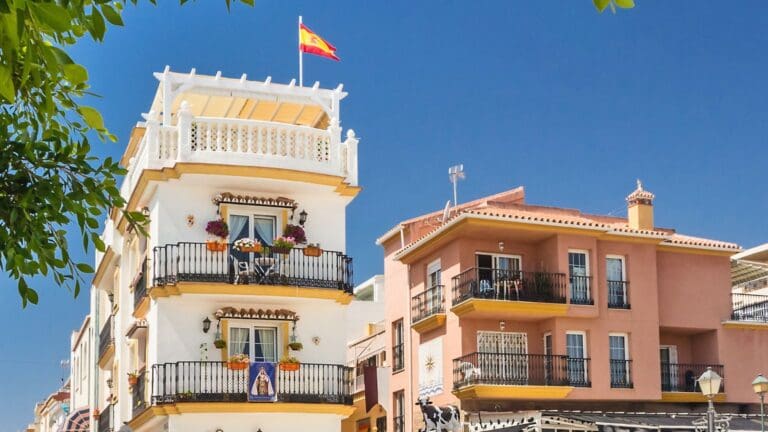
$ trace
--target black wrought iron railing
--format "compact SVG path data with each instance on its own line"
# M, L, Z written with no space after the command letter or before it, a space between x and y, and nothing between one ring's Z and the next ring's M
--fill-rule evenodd
M393 367L393 371L399 371L404 369L404 344L400 343L393 346L392 361Z
M142 264L139 275L135 281L133 288L134 308L135 310L141 302L147 295L147 270L148 262L146 257Z
M137 383L133 385L131 389L132 395L132 412L134 417L143 411L147 408L146 387L146 371L142 370L139 374L138 378Z
M437 285L422 292L412 297L411 301L412 313L412 322L415 323L427 318L436 314L445 312L444 299L444 285Z
M763 295L751 294L731 293L732 309L731 319L737 321L747 321L768 323L768 295Z
M101 359L105 354L110 346L114 345L113 326L113 317L114 316L110 315L100 332L99 341L99 359Z
M330 251L321 251L318 257L307 255L302 248L294 248L286 253L277 253L273 251L258 253L247 253L234 250L231 244L225 244L222 251L209 250L207 243L197 243L184 242L155 247L153 251L153 284L157 287L182 281L280 285L320 288L333 288L351 292L353 288L353 273L352 258L340 252Z
M697 383L697 379L709 368L710 368L724 378L724 365L667 363L661 362L661 385L662 391L669 392L699 392L700 390ZM724 391L724 386L721 386L721 391Z
M113 405L109 404L100 412L99 417L97 421L97 432L113 432L112 423L112 415Z
M587 276L569 275L570 295L570 304L590 305L594 305L593 297L591 294L591 276Z
M394 416L393 419L393 428L395 432L405 432L405 417L404 415L400 415L398 416Z
M454 389L475 384L506 385L523 385L568 386L587 387L591 386L589 375L589 358L575 358L559 355L487 353L480 353L476 352L453 360L453 375Z
M631 377L631 368L632 360L618 360L612 359L609 361L610 367L610 384L611 388L633 388L633 385Z
M185 361L152 365L152 403L157 404L184 402L205 402L246 401L248 392L248 370L232 370L227 367L227 362L201 361ZM351 405L354 388L353 368L341 365L329 364L302 363L297 371L277 370L275 389L277 400L281 402L325 403Z
M530 272L487 268L471 268L461 273L453 278L453 306L471 298L494 299L498 300L555 303L566 303L566 275L561 273Z
M629 283L626 281L619 281L607 280L608 292L608 307L618 309L630 309L629 296L628 298Z

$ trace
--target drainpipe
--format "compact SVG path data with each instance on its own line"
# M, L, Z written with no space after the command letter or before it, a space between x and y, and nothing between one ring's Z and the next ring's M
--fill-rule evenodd
M100 302L100 293L98 289L92 286L91 290L94 290L94 294L91 299L91 307L94 311L94 318L91 326L94 336L92 340L96 342L91 345L91 349L92 370L91 372L94 385L93 393L91 396L92 406L89 405L91 412L98 407L99 389L99 379L98 354L100 343L100 310L99 306ZM92 421L91 423L91 429L96 430Z
M412 308L407 304L408 318L407 323L403 323L404 327L408 329L407 336L408 341L407 345L408 365L408 385L412 391L407 392L406 406L409 408L405 412L408 417L410 427L406 430L411 431L414 431L413 406L414 406L413 395L414 388L418 388L413 385L413 371L412 356L413 346L412 335L413 331L411 327L412 317ZM408 293L407 297L410 301L410 289L412 285L411 266L409 263L407 269L407 285ZM401 226L401 238L402 240L403 231Z

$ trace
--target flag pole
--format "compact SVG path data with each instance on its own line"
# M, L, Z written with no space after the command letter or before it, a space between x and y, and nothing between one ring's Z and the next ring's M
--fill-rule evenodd
M302 16L299 16L299 34L298 32L299 38L299 87L303 87L303 54L301 48L301 34Z

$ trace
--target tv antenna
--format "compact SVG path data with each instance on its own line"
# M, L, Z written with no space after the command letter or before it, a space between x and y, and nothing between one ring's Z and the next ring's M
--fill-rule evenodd
M446 222L449 216L451 200L447 200L443 211L442 218L441 222L444 223Z
M453 183L453 188L454 206L458 206L457 197L457 185L459 180L465 179L464 169L463 168L463 164L453 166L448 169L449 176L449 180Z

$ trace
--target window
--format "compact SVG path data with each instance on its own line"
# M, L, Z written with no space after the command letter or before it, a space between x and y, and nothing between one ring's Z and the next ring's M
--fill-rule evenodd
M398 391L393 394L393 427L395 432L405 432L404 422L405 424L405 412L404 391Z
M661 345L660 352L662 391L687 391L691 392L695 391L695 381L691 382L690 386L688 381L692 381L680 376L678 372L677 347L673 345Z
M631 360L629 360L628 345L628 338L626 334L618 333L611 333L609 336L609 351L610 365L611 387L616 388L631 388L630 370Z
M354 429L358 432L368 432L370 429L370 418L365 418L363 419L357 420L356 425L356 429Z
M233 242L242 238L252 238L256 239L263 245L271 245L277 236L277 216L260 214L231 214L229 217L230 237L228 241ZM250 253L237 251L232 250L232 255L240 261L248 261Z
M566 336L567 371L568 380L572 386L584 386L588 383L587 374L587 362L586 333L582 331L567 331Z
M606 274L608 290L608 308L621 308L628 309L629 305L627 293L627 288L625 268L624 264L625 260L623 256L608 255L606 258Z
M250 328L238 327L231 327L229 331L228 352L229 356L237 354L245 354L249 356L252 361L257 361L276 362L278 359L277 346L277 329L273 327L254 327Z
M387 424L386 420L387 420L386 416L382 417L380 417L376 419L376 427L378 432L386 432L387 428Z
M392 324L393 350L393 371L399 371L404 369L404 343L403 322L402 318Z
M519 288L515 289L513 294L510 284L512 281L521 279L522 260L521 256L478 253L476 256L478 277L479 291L480 297L492 297L497 299L514 300L521 300Z
M441 263L439 258L429 264L427 267L427 288L431 288L436 286L441 285Z
M442 306L443 300L442 293L441 270L441 263L439 258L429 264L427 267L427 290L425 294L424 302L419 311L419 315L428 316L442 312Z
M576 304L592 304L590 292L590 284L588 252L573 250L568 253L570 289L571 303Z

